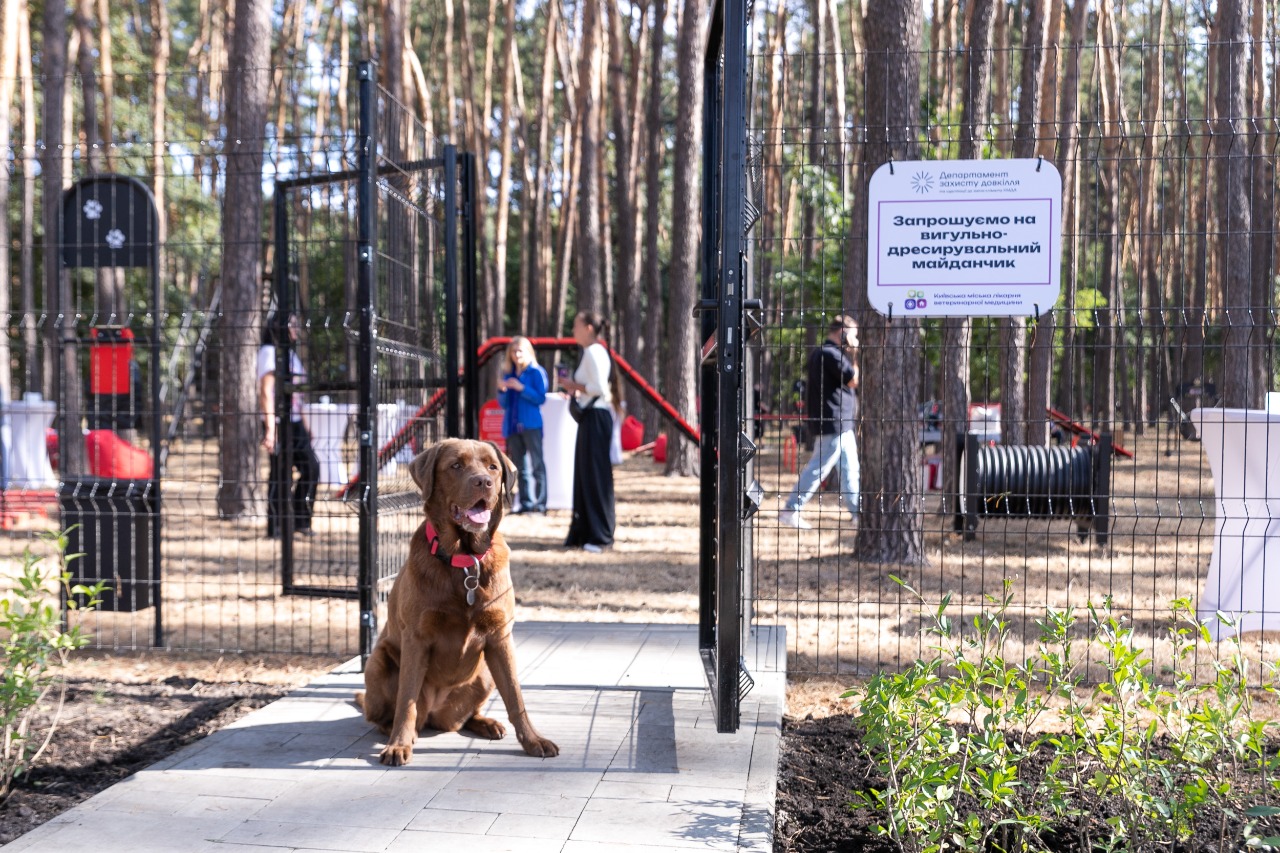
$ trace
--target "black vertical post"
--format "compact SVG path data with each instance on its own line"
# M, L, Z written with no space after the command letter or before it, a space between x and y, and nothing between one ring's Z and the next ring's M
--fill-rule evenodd
M151 422L150 426L153 473L152 481L149 485L152 492L150 529L154 594L152 598L154 605L154 646L164 647L163 634L161 580L162 574L161 537L161 440L162 420L160 408L160 393L161 335L163 315L158 217L153 199L150 211L154 224L152 232L151 286L153 313L150 346L151 372Z
M744 267L743 202L745 195L745 118L746 0L725 0L721 161L721 267L718 312L718 446L720 453L718 476L718 525L719 541L717 615L718 636L717 731L735 732L739 725L742 608L741 545L743 479L739 437L742 420L742 272Z
M964 483L962 489L964 496L964 540L969 541L975 538L982 498L980 489L979 452L980 445L978 437L973 432L965 432L965 448L963 457Z
M1097 546L1106 547L1109 536L1110 494L1111 472L1113 453L1113 436L1109 433L1102 433L1093 449L1093 525Z
M445 195L445 217L444 221L445 263L445 432L447 438L460 436L459 363L458 237L457 232L458 180L458 162L456 145L446 145L443 151Z
M360 645L362 660L367 660L377 636L375 584L377 570L376 535L377 486L376 401L374 382L374 320L376 227L375 188L377 159L375 67L369 60L358 65L360 119L358 145L358 189L357 204L358 246L357 297L359 316L357 436L360 475L358 552L359 567Z
M274 186L273 206L274 236L276 245L273 282L276 310L271 320L276 326L269 331L275 342L275 412L278 460L273 486L278 498L276 509L279 513L276 523L281 545L282 583L285 594L290 594L294 584L293 537L294 520L289 495L292 482L292 444L293 434L290 387L292 381L291 362L292 345L289 340L288 319L292 306L289 279L287 233L287 189L280 180Z
M479 327L477 305L477 240L475 214L475 201L477 190L477 169L475 153L464 153L463 158L462 183L464 220L463 227L463 313L465 402L464 437L474 439L479 437L480 386L478 373L477 354L479 343Z
M719 61L723 30L723 2L717 2L713 7L704 67L703 142L701 285L699 342L705 346L717 332L717 318L711 307L716 304L719 276L720 221L719 150L720 85ZM709 415L701 421L700 469L699 639L710 681L715 681L716 619L718 538L716 509L717 501L718 420L714 415L719 405L718 373L716 369L717 354L713 357L704 357L700 364L699 387L703 412Z

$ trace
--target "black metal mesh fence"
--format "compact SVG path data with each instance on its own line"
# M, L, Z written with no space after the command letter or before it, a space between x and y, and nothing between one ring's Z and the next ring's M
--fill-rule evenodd
M443 157L429 129L375 85L375 287L361 290L359 278L359 81L357 68L273 69L271 91L287 90L261 139L228 139L220 131L170 127L168 139L115 139L91 157L83 145L66 148L62 161L68 184L98 170L138 176L157 191L163 231L159 267L162 305L151 296L149 270L65 271L62 306L50 298L44 275L53 239L36 228L6 246L15 290L8 323L13 401L5 403L4 487L0 503L4 565L14 568L23 548L52 553L36 534L79 523L72 545L89 555L70 565L76 577L102 576L115 590L105 609L71 616L102 646L128 650L156 644L175 649L353 654L360 649L361 503L371 489L381 496L374 513L387 532L367 553L379 562L369 589L385 596L385 579L398 571L419 504L404 462L443 429L444 339ZM229 280L223 272L222 209L233 147L260 146L264 152L262 209L234 214L262 218L254 273ZM260 444L265 422L260 388L263 348L289 312L297 316L296 363L278 391L296 452L286 455L292 495L270 509L271 457ZM13 150L9 221L18 222L23 204L42 207L39 159L48 153L41 145ZM220 104L227 76L195 73L167 78L168 97ZM227 439L229 383L234 383L253 431L248 438ZM55 413L64 413L62 433L81 432L86 450L77 462L55 430ZM116 95L150 90L150 77L116 80ZM360 431L361 393L373 395L369 427ZM315 463L289 466L306 455L295 442L305 433ZM361 385L361 344L373 340L366 365L368 381ZM370 459L379 471L376 479L359 476ZM314 498L297 485L314 478ZM375 318L369 335L361 336L365 318ZM158 442L160 469L149 465ZM158 555L149 537L159 528Z
M997 51L986 112L991 117L976 128L973 148L992 168L1013 155L1016 136L1030 134L1030 154L1055 164L1064 180L1062 299L1033 319L912 320L905 311L887 322L906 328L910 345L888 353L863 352L862 394L907 372L920 383L918 398L859 413L861 479L888 460L864 452L869 438L900 434L919 461L919 476L904 493L861 493L861 518L851 516L837 466L795 518L785 511L812 453L805 434L807 359L827 336L831 319L848 308L861 319L863 343L887 320L856 311L867 280L854 274L856 255L867 252L865 220L859 220L882 118L865 113L874 59L864 54L799 54L777 49L799 37L770 14L757 15L749 77L749 176L758 171L749 270L763 307L763 329L752 341L751 427L761 448L753 472L768 496L752 524L755 560L747 569L753 619L787 625L790 673L866 674L929 654L928 615L949 596L948 615L962 627L1011 583L1012 655L1033 654L1045 610L1107 605L1126 620L1163 674L1175 667L1168 638L1175 601L1185 600L1218 639L1236 635L1214 617L1215 610L1236 611L1250 653L1267 654L1268 633L1280 629L1280 601L1271 590L1273 471L1268 462L1280 440L1264 410L1264 393L1275 389L1275 279L1276 98L1269 65L1253 65L1267 80L1250 89L1247 114L1224 121L1209 70L1226 46L1196 40L1094 44L1069 49L1066 34L1050 49L1041 122L1018 124L1020 50ZM898 159L943 160L961 156L966 54L920 53L921 104L913 127L890 129ZM906 565L867 559L881 517L864 511L872 500L910 515L924 545ZM1207 665L1214 648L1204 645L1192 665ZM1250 415L1194 412L1223 405ZM1201 416L1224 426L1195 430ZM1258 56L1275 56L1276 43L1267 41ZM1252 218L1231 218L1237 201Z

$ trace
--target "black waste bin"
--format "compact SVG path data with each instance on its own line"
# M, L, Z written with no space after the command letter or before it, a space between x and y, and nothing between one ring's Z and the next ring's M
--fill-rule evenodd
M152 607L154 556L152 546L152 525L157 523L158 496L154 481L87 477L62 481L59 497L63 529L69 529L67 554L83 554L68 564L73 584L93 584L103 580L111 587L103 594L99 610L131 612Z

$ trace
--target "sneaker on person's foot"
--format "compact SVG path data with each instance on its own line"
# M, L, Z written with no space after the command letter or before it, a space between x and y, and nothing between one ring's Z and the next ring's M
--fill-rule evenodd
M808 530L812 529L812 525L802 518L799 511L788 510L784 510L779 513L779 521L783 524L802 530Z
M590 553L596 554L603 553L603 547L593 543L588 543L583 545L583 550Z

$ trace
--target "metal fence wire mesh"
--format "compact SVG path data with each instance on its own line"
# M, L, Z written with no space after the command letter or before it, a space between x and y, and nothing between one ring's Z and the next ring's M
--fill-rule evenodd
M793 53L799 27L758 8L752 21L747 123L751 157L747 296L762 299L761 330L750 339L746 430L760 447L751 474L766 490L762 510L752 517L744 582L751 619L787 625L789 672L848 675L903 665L928 651L923 610L890 576L902 577L933 606L947 594L960 624L1012 580L1014 635L1022 650L1033 650L1043 609L1112 603L1161 667L1171 664L1165 634L1175 599L1255 611L1273 625L1265 585L1243 602L1228 566L1269 565L1269 453L1280 445L1262 414L1197 441L1193 410L1220 405L1259 411L1275 385L1276 86L1258 86L1244 113L1224 121L1208 79L1216 48L1204 41L1167 39L1052 47L1041 117L1025 133L1064 176L1063 298L1032 322L893 319L911 332L909 344L860 356L910 374L920 393L859 414L858 438L906 432L921 475L905 494L860 494L916 515L924 539L920 559L896 566L858 558L857 538L866 527L842 506L838 477L802 508L808 531L780 524L779 510L809 456L802 436L805 361L838 312L857 308L854 259L867 248L856 218L882 117L866 115L869 56L850 52ZM18 282L6 321L13 380L4 405L9 431L0 543L11 563L37 530L58 526L68 493L61 471L36 465L56 412L55 380L81 392L80 426L98 418L145 458L160 457L160 567L116 608L82 618L101 646L149 648L160 607L167 648L354 653L360 648L360 560L373 558L365 589L377 598L400 563L418 508L403 463L417 446L453 432L445 387L454 375L440 353L473 351L474 312L442 287L451 265L465 277L467 225L450 219L445 186L473 182L461 157L449 177L439 143L390 98L376 98L374 277L360 292L358 89L355 68L278 69L271 82L296 92L262 135L264 206L255 303L228 308L222 239L217 223L235 140L195 127L161 140L133 137L63 152L69 181L106 169L140 177L156 194L162 216L161 305L152 300L145 270L64 272L66 304L55 312L44 275L52 244L40 228L18 229L4 248ZM226 448L225 365L255 363L272 304L293 306L301 319L296 350L307 376L289 388L307 409L319 471L311 534L267 539L269 458L255 447ZM995 51L987 120L967 141L961 117L965 75L962 52L922 52L918 119L907 134L921 159L955 158L968 149L993 163L1014 153L1023 51ZM141 565L147 497L124 489L88 514L110 519L119 564ZM10 220L38 225L39 145L10 153ZM94 354L114 365L107 336L126 328L135 334L125 391L93 390ZM249 512L231 520L219 500L230 450L253 456ZM224 74L170 74L168 96L221 106ZM1220 571L1210 576L1219 502L1235 502L1245 517L1220 543ZM947 354L965 339L967 393L957 407ZM372 483L383 536L362 540L359 507ZM152 80L138 74L116 80L116 95L146 100ZM1260 40L1260 76L1272 83L1276 41ZM272 209L279 182L322 177L285 190L280 221ZM1058 489L1072 511L1041 517ZM1248 472L1217 489L1214 467ZM1107 456L1087 432L1108 436L1117 451ZM377 480L359 480L363 457L380 472ZM957 452L972 433L983 455ZM885 460L861 453L863 475ZM286 543L295 591L286 595ZM1249 634L1248 649L1259 651L1267 635ZM1214 649L1202 646L1195 665L1208 665ZM1030 493L1012 500L1013 482Z
M763 301L762 330L750 341L749 433L761 448L751 471L768 497L750 523L754 560L743 564L753 620L787 625L790 674L868 674L932 654L927 618L948 595L953 623L965 627L1010 584L1011 657L1033 656L1047 608L1075 608L1084 632L1089 602L1124 618L1160 672L1207 665L1221 648L1203 643L1189 663L1171 659L1174 602L1185 598L1222 640L1237 634L1214 619L1214 610L1236 611L1250 653L1263 654L1280 621L1272 567L1280 558L1268 537L1280 484L1272 460L1280 437L1263 410L1265 393L1278 389L1276 374L1276 100L1273 39L1257 43L1253 69L1267 79L1249 91L1247 114L1223 118L1230 91L1216 92L1212 70L1223 45L1195 41L1054 43L1047 52L1040 121L1019 121L1021 49L993 52L982 121L968 127L963 108L968 68L965 51L919 53L919 106L913 126L893 129L868 111L877 63L869 53L794 53L802 25L758 11L749 37L747 129L761 161L748 163L749 209L760 218L748 234L750 293ZM873 169L890 158L939 160L979 157L995 172L1002 157L1041 157L1058 167L1064 182L1062 298L1031 319L913 320L905 311L886 322L906 329L908 343L888 353L868 350L869 330L887 326L865 306L866 188ZM856 425L862 476L887 461L865 452L870 438L901 434L919 459L919 476L904 493L860 493L861 518L853 518L836 469L799 513L800 530L784 510L810 455L805 436L807 359L828 333L831 319L847 309L862 322L862 408ZM914 517L924 544L905 566L862 559L860 546L882 516L866 511L873 501ZM874 383L906 373L919 393L870 410L865 404ZM1197 408L1248 408L1250 415L1209 417L1218 427L1196 431ZM1232 515L1221 535L1215 557L1217 515Z
M76 578L108 580L115 590L103 610L70 616L102 647L354 654L361 649L361 606L376 610L406 555L409 534L420 519L420 498L404 463L444 432L445 330L449 309L461 320L458 294L446 300L444 147L401 105L374 84L362 96L358 68L276 69L272 85L288 87L307 108L275 116L261 140L201 136L112 142L98 163L78 149L65 152L67 183L103 169L139 176L156 191L163 223L157 305L148 269L62 269L60 304L40 282L54 243L33 232L6 249L15 277L35 284L15 297L7 321L13 402L6 402L1 547L10 568L24 548L52 553L35 533L79 523L71 548L87 554L70 565ZM263 223L253 281L232 284L224 277L219 201L227 185L231 146L262 146ZM264 346L288 336L287 316L296 317L296 338L282 348L289 376L276 384L275 410L281 414L282 467L292 475L275 510L271 507L272 457L257 445L265 423L259 385ZM361 286L361 106L367 100L374 155L370 160L374 278ZM249 365L253 435L244 443L227 442L226 383L231 364ZM167 79L170 97L220 98L224 74L191 74ZM35 186L41 150L13 150L13 187ZM85 456L76 475L67 473L70 431L82 432ZM250 462L247 482L229 483L227 454L243 454ZM247 511L228 513L227 486L238 486ZM227 299L232 285L252 294L246 308ZM151 83L131 77L116 88Z

